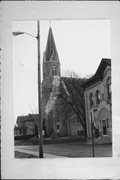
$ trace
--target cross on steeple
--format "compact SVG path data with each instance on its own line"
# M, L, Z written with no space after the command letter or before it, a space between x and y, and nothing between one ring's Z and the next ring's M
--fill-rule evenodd
M51 28L51 20L49 20L49 25Z

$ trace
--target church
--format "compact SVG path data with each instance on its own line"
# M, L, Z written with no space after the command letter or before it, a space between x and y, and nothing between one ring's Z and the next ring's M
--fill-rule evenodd
M68 90L66 86L66 82L70 78L61 77L61 74L60 61L55 42L51 26L49 29L46 47L43 57L43 75L42 90L42 94L43 120L43 128L45 132L46 135L53 135L51 134L62 136L72 136L76 135L83 134L83 128L72 108L61 98L60 99L61 87L67 96L69 94Z
M55 42L53 35L52 29L50 26L49 30L47 42L46 47L43 58L43 85L42 83L43 89L43 108L44 116L43 114L44 119L43 120L45 125L46 131L49 134L70 135L68 136L78 135L82 135L86 133L86 138L91 138L92 134L92 130L91 121L93 124L93 134L96 139L103 137L107 138L107 142L112 142L112 110L111 106L112 102L111 97L111 59L102 59L100 64L94 76L81 82L83 83L78 85L78 91L81 91L81 86L83 89L83 95L84 99L80 99L79 105L84 101L85 111L85 115L83 120L85 124L83 124L81 118L79 122L79 113L75 112L73 106L71 109L71 106L65 110L66 106L69 106L58 96L61 92L61 84L65 93L69 98L69 89L70 85L68 87L65 78L61 77L60 61L57 50ZM81 108L82 114L84 109ZM73 83L70 80L69 84ZM77 93L73 90L74 94ZM77 81L74 83L78 83L78 79ZM81 106L78 106L79 110Z

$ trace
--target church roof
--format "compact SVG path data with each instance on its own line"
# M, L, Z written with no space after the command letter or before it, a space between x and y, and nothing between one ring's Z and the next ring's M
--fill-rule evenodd
M59 56L58 55L55 42L52 30L51 26L49 29L49 31L47 41L45 53L46 57L46 61L49 61L53 53L55 56Z
M100 80L102 80L104 71L105 71L105 69L108 65L111 66L111 59L103 58L101 61L101 62L95 74L93 75L95 76L93 76L86 81L82 86L85 88L91 85L92 84L93 84L99 81Z
M86 82L86 78L72 77L61 77L61 90L65 92L65 94L69 95L68 96L72 93L77 93L77 91L82 91L80 90L84 82Z

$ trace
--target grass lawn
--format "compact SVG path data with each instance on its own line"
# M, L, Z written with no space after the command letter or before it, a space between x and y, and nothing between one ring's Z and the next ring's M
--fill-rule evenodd
M36 156L32 155L21 152L15 151L15 158L39 158Z
M79 142L75 142L73 143L69 143L53 144L49 144L43 145L43 152L47 154L51 154L59 156L70 157L92 157L93 155L92 149L92 145L90 144L82 144ZM95 157L112 157L112 145L95 145ZM19 149L31 151L39 152L39 147L38 145L34 145L30 146L30 145L28 146L18 146ZM17 149L16 150L17 152Z

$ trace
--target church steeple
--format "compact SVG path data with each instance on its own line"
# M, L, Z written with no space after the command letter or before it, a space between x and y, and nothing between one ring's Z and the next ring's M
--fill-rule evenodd
M49 61L54 59L51 59L52 56L55 56L57 58L55 59L54 60L59 60L57 51L56 46L53 35L51 27L50 26L49 30L47 42L46 47L45 53L46 57L46 61Z
M56 46L52 30L51 26L49 29L47 41L46 47L43 57L43 80L50 78L52 78L54 76L60 76L60 64L58 55Z

